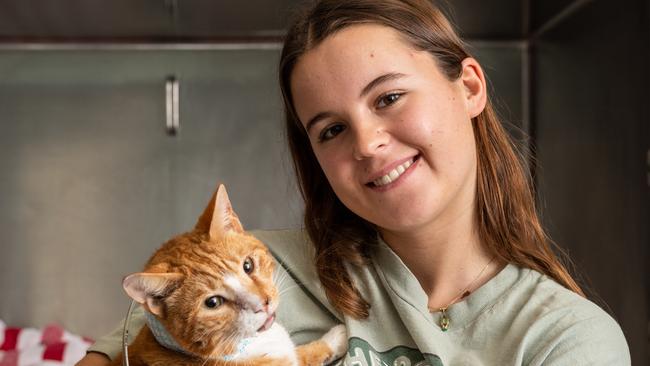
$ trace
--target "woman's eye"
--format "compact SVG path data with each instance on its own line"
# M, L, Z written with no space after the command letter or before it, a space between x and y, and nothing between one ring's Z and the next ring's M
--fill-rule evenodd
M224 300L224 298L220 296L211 296L204 301L205 306L208 308L213 309L218 307L223 304Z
M243 269L246 274L250 274L254 269L254 264L253 260L249 257L248 257L244 260L243 265Z
M320 133L319 137L319 141L326 141L333 138L337 135L341 133L345 128L345 126L340 124L336 124L326 128Z
M398 100L402 95L402 93L389 93L379 98L377 105L378 108L384 108L392 104Z

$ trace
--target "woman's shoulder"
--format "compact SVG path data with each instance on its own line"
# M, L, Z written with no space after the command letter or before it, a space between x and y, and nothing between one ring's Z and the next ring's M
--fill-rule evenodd
M304 285L310 287L315 286L319 283L313 262L314 256L314 249L306 232L299 229L285 229L281 230L257 230L249 232L261 241L268 247L275 259L277 264L286 271L293 277Z
M527 305L536 307L540 314L546 316L553 314L559 318L555 320L567 319L568 323L573 323L591 319L599 319L610 325L618 325L614 319L602 308L592 301L581 295L563 286L548 276L531 269L520 269L529 273L521 287L521 296L528 297Z
M308 235L304 230L298 229L283 229L279 230L254 230L249 232L265 244L272 253L278 262L293 267L300 264L311 263L313 258L314 250L312 246Z
M523 274L520 284L514 289L509 302L513 308L511 311L518 313L515 319L523 317L528 328L526 334L536 345L536 351L531 355L530 364L561 364L565 362L572 365L593 364L630 365L629 350L621 328L611 315L590 300L564 287L551 278L534 270L518 268Z

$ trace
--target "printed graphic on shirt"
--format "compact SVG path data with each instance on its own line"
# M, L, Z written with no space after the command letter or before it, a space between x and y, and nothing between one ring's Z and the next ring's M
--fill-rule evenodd
M348 342L349 350L345 358L337 363L336 366L444 366L440 358L435 355L426 353L422 354L419 350L403 346L398 346L384 352L379 352L373 348L370 344L362 339L355 337L351 337Z

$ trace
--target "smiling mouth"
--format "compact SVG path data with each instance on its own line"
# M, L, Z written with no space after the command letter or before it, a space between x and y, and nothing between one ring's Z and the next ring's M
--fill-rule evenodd
M367 186L374 187L380 187L385 186L395 181L400 178L405 171L419 159L420 155L417 155L411 159L401 164L383 176L373 181L366 184Z

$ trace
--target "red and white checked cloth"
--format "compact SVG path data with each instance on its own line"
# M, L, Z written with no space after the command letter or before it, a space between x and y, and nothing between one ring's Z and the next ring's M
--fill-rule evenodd
M35 366L39 365L48 366L73 365L84 356L88 347L92 344L92 340L71 334L57 325L49 325L42 329L7 327L4 322L0 320L0 366Z

